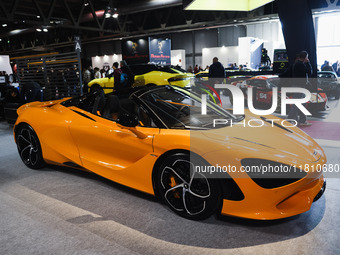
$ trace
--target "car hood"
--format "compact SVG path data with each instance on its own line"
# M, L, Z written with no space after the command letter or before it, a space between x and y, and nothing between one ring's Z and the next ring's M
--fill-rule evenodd
M209 130L201 132L201 135L219 142L216 144L215 148L211 148L210 151L222 149L231 144L236 144L242 146L247 150L259 151L265 155L273 155L280 157L299 158L311 162L317 162L323 154L321 147L311 138L297 127L289 128L285 128L280 125L274 126L270 123L264 122L265 124L261 127L255 127L245 126L242 124L230 126L222 128ZM251 117L245 119L246 124L251 119L256 119ZM195 144L195 139L191 139L191 146ZM277 119L274 115L272 119Z

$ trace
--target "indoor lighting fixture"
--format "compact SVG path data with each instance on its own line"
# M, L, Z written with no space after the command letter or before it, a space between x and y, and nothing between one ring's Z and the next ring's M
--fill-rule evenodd
M112 0L110 0L109 4L106 9L105 18L109 18L111 17L117 19L119 15L117 8L113 8Z
M213 10L218 11L251 11L262 6L271 2L275 0L237 0L239 1L231 0L217 0L213 1L199 0L187 0L183 2L184 4L184 9L187 10L200 10L204 11L205 10L209 11Z
M112 17L113 18L117 19L119 15L117 8L113 8Z
M40 17L38 14L37 18L39 19Z
M2 24L2 27L7 27L7 24Z
M42 29L38 28L35 30L38 32L42 32Z
M48 32L48 29L46 28L43 29L44 32Z
M2 41L1 37L0 39L0 43Z

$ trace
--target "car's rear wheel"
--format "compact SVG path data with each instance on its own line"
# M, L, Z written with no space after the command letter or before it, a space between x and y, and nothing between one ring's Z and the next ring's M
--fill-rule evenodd
M31 126L27 124L21 124L18 128L16 132L16 142L19 154L22 160L25 164L27 166L30 168L34 169L38 169L43 167L45 162L42 155L42 151L40 143L38 138L35 132Z
M170 156L163 162L157 174L156 185L159 194L167 205L177 214L183 217L194 220L201 220L209 217L216 211L220 204L221 200L221 194L220 189L216 180L208 179L202 174L195 171L195 166L206 165L202 159L196 158L194 161L189 154L182 153L178 153Z

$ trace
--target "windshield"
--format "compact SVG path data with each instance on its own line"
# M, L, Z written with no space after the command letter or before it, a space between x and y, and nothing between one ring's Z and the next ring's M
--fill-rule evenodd
M280 87L280 78L270 78L272 79L268 79L267 82L268 86L270 89L276 87Z
M201 107L202 105L200 96L184 89L166 86L161 88L147 92L140 96L140 98L160 119L168 128L179 129L209 129L214 128L214 120L217 119L231 120L235 122L240 120L240 117L235 116L217 105L207 102L207 114L203 116Z
M332 73L318 73L318 77L321 78L336 78L336 76Z

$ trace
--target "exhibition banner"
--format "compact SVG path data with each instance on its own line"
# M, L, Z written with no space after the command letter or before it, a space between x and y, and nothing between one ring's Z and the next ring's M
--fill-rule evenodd
M122 54L123 60L125 60L129 65L133 64L137 64L148 63L149 59L149 51L148 40L146 39L141 38L139 39L123 40L122 43Z
M162 65L170 65L171 63L171 40L169 39L155 38L149 37L149 42L150 62L152 63Z

